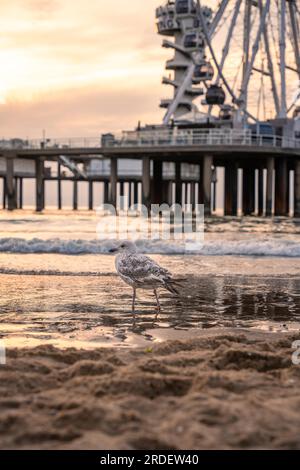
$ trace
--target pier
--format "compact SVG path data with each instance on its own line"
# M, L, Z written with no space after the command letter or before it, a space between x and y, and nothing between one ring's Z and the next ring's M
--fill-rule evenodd
M129 204L142 203L149 207L153 204L204 204L206 215L212 215L216 206L216 169L223 168L224 174L224 200L223 209L224 215L233 216L241 215L278 216L300 216L300 141L274 136L254 135L248 131L204 129L198 130L193 129L167 131L139 131L126 132L107 141L92 139L75 139L51 140L46 144L36 141L29 141L20 148L10 148L0 149L0 157L4 186L3 206L9 210L23 207L23 178L33 177L35 181L35 203L37 212L45 209L45 181L53 181L57 182L57 208L62 209L62 181L73 181L73 209L78 210L78 184L82 181L88 182L88 209L94 210L93 183L102 182L102 201L117 206L119 196L125 195L125 187ZM121 162L131 160L135 165L138 160L141 171L129 175L120 170ZM19 162L29 162L34 169L33 173L27 176L16 170ZM106 162L106 171L93 173L89 172L89 166L96 161ZM47 162L56 162L58 172L53 175L47 166ZM65 167L69 168L69 176L61 169ZM185 176L182 168L188 169L192 168ZM294 204L290 200L290 191L294 196ZM164 171L167 163L168 171Z

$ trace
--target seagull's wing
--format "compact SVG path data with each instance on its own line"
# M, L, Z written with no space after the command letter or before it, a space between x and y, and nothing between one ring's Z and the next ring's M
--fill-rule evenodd
M118 265L118 269L121 274L132 279L137 282L152 278L163 281L164 278L170 278L171 276L170 272L165 269L161 267L154 261L150 258L144 255L138 254L131 254L122 258Z
M162 267L152 259L144 255L138 254L131 254L123 258L122 258L118 265L118 269L120 274L133 280L137 284L142 286L143 284L154 285L160 284L173 293L177 293L177 292L173 285L174 281L170 272Z

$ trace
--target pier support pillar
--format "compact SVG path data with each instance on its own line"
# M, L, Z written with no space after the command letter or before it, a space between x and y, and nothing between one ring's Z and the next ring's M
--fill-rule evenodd
M6 177L3 177L3 186L2 203L3 209L6 209L6 199L7 195L6 184Z
M111 158L110 163L111 161L110 178L110 186L109 203L115 207L116 207L117 201L117 188L118 168L118 162L117 158Z
M138 182L134 182L133 195L133 201L134 205L137 205L139 202L139 184Z
M274 168L275 166L274 161L274 157L269 157L267 161L267 186L266 207L266 216L272 216L273 212L273 199L274 179Z
M94 210L93 209L93 181L89 181L88 184L88 206L90 211Z
M75 179L73 182L73 211L78 210L78 181Z
M6 162L6 183L7 205L7 209L11 211L12 210L16 209L17 205L16 195L16 191L14 175L14 158L12 157L7 157Z
M192 211L195 211L196 203L195 195L196 193L195 188L196 190L195 185L195 184L196 183L192 182L190 187L191 189L191 199Z
M125 198L124 200L125 194L125 188L124 184L125 184L122 180L119 184L119 199L120 197L119 204L119 208L122 212L125 208Z
M23 209L23 179L21 176L19 179L19 188L18 197L19 203L18 205L19 209Z
M109 202L109 183L110 182L106 181L102 184L104 185L103 190L104 191L103 194L103 202L104 204L108 204Z
M211 191L212 175L212 171L213 157L209 155L208 155L204 157L203 162L203 172L202 170L203 178L203 194L204 214L207 215L211 215Z
M243 214L246 215L251 215L254 213L255 209L255 168L250 167L252 168L244 168L243 171Z
M259 216L263 216L264 210L264 170L263 168L259 168L258 171L258 214Z
M164 202L163 197L163 162L161 161L154 160L153 163L153 170L152 191L152 203L157 204L161 204Z
M227 164L225 168L225 215L233 216L237 216L238 204L238 166L237 162L233 161Z
M36 167L36 211L39 212L43 211L44 207L44 195L45 191L44 184L44 159L42 158L38 158L35 163Z
M300 159L295 162L295 166L294 171L295 171L294 184L294 217L300 217Z
M285 158L281 158L276 161L275 172L275 215L280 216L287 216L289 212L289 185L288 178L289 174L287 166L287 161Z
M163 184L163 202L171 207L172 205L172 182L170 181L164 181Z
M175 203L181 205L182 203L182 189L181 170L181 164L180 162L176 162L175 165Z
M172 184L170 181L164 180L162 183L162 198L160 202L160 204L168 204L170 207L172 204Z
M185 191L184 192L184 199L186 206L188 203L189 190L189 186L190 186L188 182L186 180L184 187Z
M128 208L130 208L132 203L131 204L132 198L132 183L133 182L129 181L127 187L128 185Z
M212 181L212 191L213 207L212 209L215 214L217 207L217 167L215 167L213 172Z
M122 180L119 184L119 191L120 197L124 197L125 193L124 183Z
M61 165L62 164L58 163L57 171L58 171L57 189L58 206L58 210L61 210L62 208L62 189L61 172Z
M202 161L199 166L199 174L198 191L198 204L204 204L203 184L203 161Z
M151 183L151 176L150 169L151 171L150 158L148 157L143 157L142 164L142 204L148 208L149 210L151 203L151 189L150 191Z

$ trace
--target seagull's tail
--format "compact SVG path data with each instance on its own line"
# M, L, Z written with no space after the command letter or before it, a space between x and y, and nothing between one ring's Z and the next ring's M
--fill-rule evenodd
M167 279L169 280L165 280L164 285L165 288L171 293L178 295L180 295L180 293L178 289L182 287L182 282L186 279L180 279L176 280L172 279Z

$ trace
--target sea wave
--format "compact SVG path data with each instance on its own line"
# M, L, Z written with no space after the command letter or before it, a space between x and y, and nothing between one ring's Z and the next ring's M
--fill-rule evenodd
M300 244L297 240L271 238L262 240L222 240L206 241L203 245L193 252L200 255L211 256L227 256L231 255L240 256L258 256L281 257L290 257L295 258L300 257ZM56 238L52 239L44 240L36 238L31 239L15 238L2 238L0 241L0 252L27 254L39 253L76 255L85 254L108 254L110 249L117 243L113 240L64 240ZM175 242L156 240L138 240L137 245L140 252L151 254L188 254L187 245L179 242Z
M72 277L99 277L97 276L106 277L115 277L117 274L113 272L109 272L81 271L64 271L49 269L34 269L4 268L0 267L0 274L9 275L14 275L35 276L60 276L67 277L65 276Z

